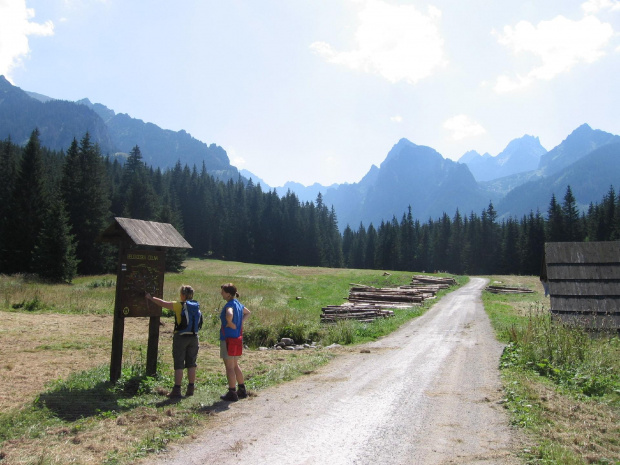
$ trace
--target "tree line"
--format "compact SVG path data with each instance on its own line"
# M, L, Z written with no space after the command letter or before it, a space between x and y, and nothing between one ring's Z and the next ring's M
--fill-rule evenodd
M87 132L79 141L75 139L66 151L53 151L41 146L38 130L34 130L23 148L7 140L0 142L0 274L31 273L52 281L70 282L76 274L98 274L115 271L117 253L115 248L97 240L115 216L171 223L193 247L188 251L168 251L167 270L178 271L187 255L265 264L429 271L440 270L458 274L539 274L545 241L600 241L620 239L620 199L612 186L600 204L591 204L587 212L581 214L569 185L561 203L552 197L545 217L537 211L518 219L510 218L499 220L492 203L480 213L447 215L423 223L414 219L411 207L401 218L366 227L362 224L354 231L348 224L341 235L335 210L325 205L320 193L314 202L302 202L290 191L281 198L275 190L265 192L251 181L237 180L221 181L208 174L206 167L184 166L179 162L171 169L155 169L144 164L139 146L134 147L123 163L116 157L103 156Z

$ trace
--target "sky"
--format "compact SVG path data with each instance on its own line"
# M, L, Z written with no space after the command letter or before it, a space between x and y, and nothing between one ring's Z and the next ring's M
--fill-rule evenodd
M88 100L173 131L184 130L200 141L224 147L234 167L249 170L273 188L290 181L306 184L358 183L373 165L380 165L391 148L402 138L436 149L445 158L457 160L470 149L496 156L514 139L527 135L536 136L549 151L582 124L620 135L620 0L434 0L177 0L0 0L0 74L22 89L65 100Z

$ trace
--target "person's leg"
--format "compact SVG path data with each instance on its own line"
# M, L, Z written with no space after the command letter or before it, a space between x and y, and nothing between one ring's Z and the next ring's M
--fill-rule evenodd
M247 397L248 396L244 382L244 377L242 372L238 364L238 360L236 358L235 360L235 377L238 384L237 392L238 398L242 399Z
M175 376L174 374L175 381L175 385L180 386L182 383L183 375L183 371L185 371L181 368L182 369L175 369Z
M236 382L239 384L244 384L244 377L242 372L238 364L238 362L235 358L234 363L234 370Z
M188 367L187 372L188 379L188 383L185 395L189 397L194 395L195 387L196 371L196 367Z
M230 358L223 358L224 361L228 383L228 392L224 395L219 397L223 400L228 401L237 401L239 398L236 391L236 378L234 364L235 360Z
M168 395L168 396L173 398L182 397L181 389L181 385L183 377L184 350L181 343L176 335L173 338L173 344L172 349L174 365L174 376L175 384L172 390Z
M193 396L195 388L196 372L196 366L197 358L199 350L199 342L197 336L193 338L187 336L189 342L186 350L185 365L187 369L188 384L186 392L186 396Z
M190 367L189 366L187 375L188 377L188 381L190 384L194 384L196 379L196 375L197 367L193 366L195 367Z
M228 384L229 389L235 389L237 381L236 372L236 359L224 359L226 373Z

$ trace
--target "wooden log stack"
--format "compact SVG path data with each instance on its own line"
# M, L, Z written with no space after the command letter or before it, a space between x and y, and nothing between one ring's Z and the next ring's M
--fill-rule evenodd
M390 303L406 303L411 304L415 303L419 304L424 300L424 296L417 289L393 288L354 287L350 289L348 302L359 303L380 304L385 302Z
M393 311L387 309L404 308L410 308L421 305L424 300L434 298L438 291L457 283L453 278L448 278L425 276L414 276L412 284L393 288L376 288L352 283L348 298L349 302L338 306L328 306L322 308L323 313L320 318L322 322L330 323L345 319L354 319L359 321L368 322L376 319L389 317L394 315Z
M497 294L514 294L533 293L534 291L528 288L520 287L514 287L502 286L490 285L485 288L486 291Z
M415 275L412 279L411 285L415 286L418 285L428 285L439 286L439 288L444 289L448 288L451 286L456 285L456 280L451 277L443 277L423 275Z
M386 318L394 315L393 310L388 310L372 305L360 305L346 304L339 306L327 306L322 309L321 322L328 323L334 323L340 320L353 319L363 322L371 322L380 318Z

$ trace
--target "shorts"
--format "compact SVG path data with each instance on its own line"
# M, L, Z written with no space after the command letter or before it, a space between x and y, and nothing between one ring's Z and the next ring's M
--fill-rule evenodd
M182 335L174 334L173 339L173 345L172 350L174 366L175 370L186 368L197 367L197 357L199 349L199 341L197 335Z
M240 358L240 356L230 356L229 357L227 348L226 341L220 340L220 358L224 359L225 360L236 360Z

